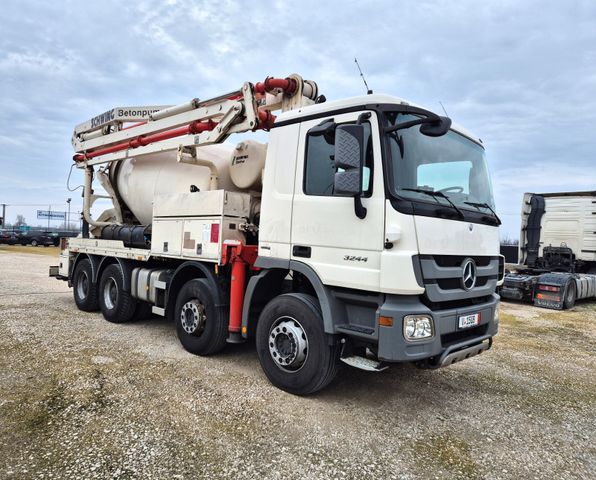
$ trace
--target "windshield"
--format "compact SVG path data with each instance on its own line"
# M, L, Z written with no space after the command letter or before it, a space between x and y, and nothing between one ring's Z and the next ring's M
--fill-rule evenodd
M452 130L440 137L425 136L419 132L419 125L387 133L390 149L393 178L392 193L399 197L411 200L436 203L448 206L451 202L461 209L476 210L494 208L493 196L484 151L481 146ZM386 115L390 127L391 126L419 118L410 114L402 114L389 111ZM431 196L430 192L441 192Z

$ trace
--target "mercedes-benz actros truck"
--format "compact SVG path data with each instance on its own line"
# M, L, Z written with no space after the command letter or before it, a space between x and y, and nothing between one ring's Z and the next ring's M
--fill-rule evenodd
M395 362L412 362L423 368L438 368L472 357L490 348L498 327L499 298L495 290L505 274L490 179L483 142L447 118L395 97L375 94L326 102L315 83L294 75L241 85L241 89L207 100L194 99L175 106L116 107L77 126L73 134L74 164L84 172L83 236L64 240L59 264L50 273L71 284L79 310L100 311L109 322L126 322L150 313L171 318L184 349L199 355L215 354L227 344L254 338L260 363L268 379L279 388L301 396L320 390L334 378L340 361L365 370L378 371ZM232 133L269 131L267 145L245 139L234 146L224 142ZM94 200L109 197L113 206L95 218L91 213Z

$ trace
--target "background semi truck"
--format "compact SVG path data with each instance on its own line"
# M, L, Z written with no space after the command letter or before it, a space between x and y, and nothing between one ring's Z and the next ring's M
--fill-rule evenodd
M583 192L536 193L526 193L523 200L519 254L520 267L507 274L500 293L504 298L531 301L537 306L555 309L564 309L573 307L577 299L596 298L596 190Z
M423 368L443 367L488 350L498 329L498 296L496 290L504 275L503 259L499 255L498 224L483 145L479 139L435 113L388 95L368 95L326 103L315 82L293 76L243 84L239 90L208 100L195 99L177 106L117 107L76 126L73 137L74 163L85 172L83 237L63 241L59 267L52 267L51 274L70 283L77 306L84 311L100 310L109 322L127 322L151 312L172 319L184 349L199 355L215 354L227 344L254 338L262 369L273 384L293 394L308 394L321 389L333 379L340 361L365 370L379 371L392 362L412 362ZM232 134L259 130L270 131L267 145L244 139L234 146L223 142ZM93 219L91 208L96 198L109 198L114 206ZM93 187L98 180L106 193L98 194Z

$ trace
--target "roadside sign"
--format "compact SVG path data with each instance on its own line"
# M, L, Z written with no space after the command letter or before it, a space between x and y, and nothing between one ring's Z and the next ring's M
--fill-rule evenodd
M37 218L40 219L51 219L66 220L66 212L53 211L49 211L37 210Z

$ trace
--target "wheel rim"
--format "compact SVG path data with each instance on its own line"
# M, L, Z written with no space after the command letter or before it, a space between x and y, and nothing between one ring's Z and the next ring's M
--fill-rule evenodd
M104 286L104 300L106 307L110 310L114 309L117 303L118 299L118 287L114 278L110 277L107 280Z
M77 294L79 298L84 299L87 297L89 286L89 278L87 272L83 271L79 275L77 281L76 290L77 288Z
M268 340L270 355L276 365L281 369L287 372L298 372L304 365L308 356L308 339L305 331L301 324L293 318L284 316L279 318L274 322L270 331Z
M205 308L197 299L192 299L184 304L181 310L180 317L181 326L186 333L195 336L199 336L203 333L207 319Z

